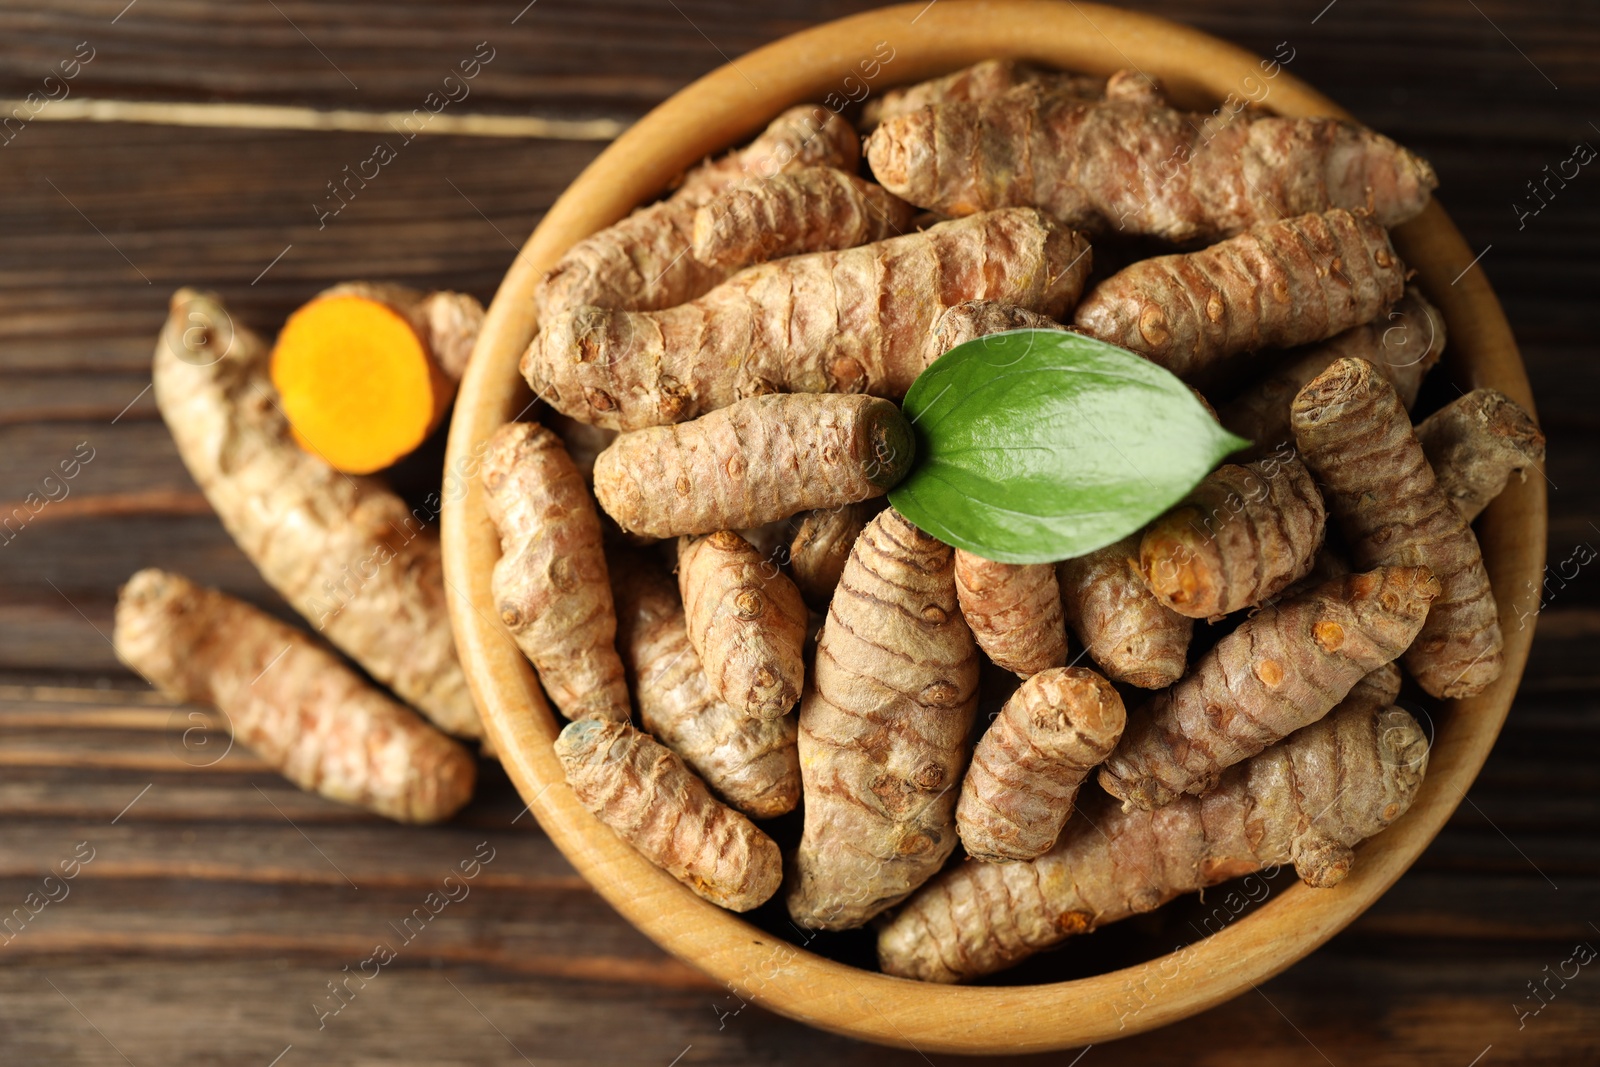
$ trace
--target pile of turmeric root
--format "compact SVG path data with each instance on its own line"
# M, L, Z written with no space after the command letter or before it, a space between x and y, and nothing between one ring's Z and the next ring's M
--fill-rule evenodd
M1501 394L1478 389L1413 427L1408 411L1445 344L1443 319L1409 280L1386 230L1423 210L1436 183L1429 165L1386 138L1345 122L1242 112L1220 129L1174 109L1145 77L1124 71L1104 81L995 61L875 100L861 166L860 131L821 107L787 111L750 145L690 171L667 197L573 247L536 291L540 328L520 367L548 414L502 428L489 442L483 485L505 549L492 583L497 605L568 724L555 747L578 799L643 854L708 900L744 911L780 894L796 926L826 931L876 924L886 972L947 983L993 973L1067 937L1268 865L1292 864L1309 885L1333 887L1351 870L1355 846L1404 814L1426 771L1428 737L1398 701L1404 666L1423 692L1444 699L1480 693L1502 670L1497 609L1470 522L1512 476L1542 462L1543 439L1529 416ZM1088 555L1051 564L1001 564L938 542L881 499L915 461L916 433L895 407L918 375L945 351L980 336L1025 328L1076 330L1142 355L1219 398L1218 420L1255 444L1144 529ZM788 854L756 823L800 807L804 831Z
M231 596L154 567L133 575L118 598L113 643L122 662L174 699L215 707L223 728L302 788L405 822L430 823L449 818L471 798L476 760L458 740L484 736L450 630L436 517L438 496L414 509L371 472L417 447L441 419L476 339L484 309L470 295L350 282L321 294L289 320L275 347L236 322L217 298L188 288L174 295L153 361L153 392L180 456L231 536L265 579L321 637L313 636ZM362 372L387 379L387 391L357 389ZM342 421L326 411L347 404ZM322 412L296 421L288 412Z
M1221 122L1176 110L1146 76L1124 71L1105 80L996 61L874 99L857 126L824 107L791 108L746 146L693 168L667 196L572 247L537 288L538 331L520 365L543 408L485 441L480 486L503 547L491 581L496 612L566 719L555 750L577 799L647 858L711 902L745 912L781 894L790 920L811 931L876 926L883 970L948 983L994 973L1067 938L1262 867L1291 864L1309 886L1337 886L1360 844L1405 814L1425 775L1429 738L1399 701L1404 676L1434 699L1480 694L1502 671L1499 614L1471 523L1511 479L1543 463L1543 438L1530 415L1498 392L1474 389L1414 425L1409 412L1446 343L1443 318L1408 278L1387 231L1422 211L1437 183L1429 164L1381 135L1337 119L1287 119L1248 108ZM298 312L293 344L313 347L378 327L406 340L416 397L371 448L317 446L349 419L302 420L290 399L317 406L313 352L267 352L203 295L180 292L156 361L156 393L186 461L231 531L287 600L398 699L380 692L306 637L219 595L160 572L135 576L119 609L117 643L127 662L176 695L222 706L238 733L303 785L406 819L443 818L471 792L471 761L445 734L480 735L443 619L437 541L392 494L360 473L432 428L476 322L459 298L353 286ZM1226 428L1254 443L1145 528L1077 559L1003 564L939 543L883 500L916 461L917 432L897 406L922 370L962 342L1014 329L1074 330L1136 352L1198 387ZM789 851L757 823L801 809L804 829ZM326 603L353 573L358 589Z

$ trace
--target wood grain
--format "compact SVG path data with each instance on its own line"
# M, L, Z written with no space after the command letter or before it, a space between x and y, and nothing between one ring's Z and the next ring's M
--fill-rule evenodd
M59 458L47 448L88 438L100 449L69 495L0 546L0 674L24 688L0 688L0 915L17 906L76 841L108 829L109 852L0 954L0 1062L125 1064L191 1064L297 1062L506 1064L537 1063L947 1063L947 1057L858 1046L739 1003L655 949L589 891L530 822L506 779L485 765L483 794L441 838L429 840L295 791L237 751L209 770L192 768L170 741L173 711L117 666L106 638L116 585L141 565L171 566L289 616L208 514L163 437L144 384L167 293L181 283L217 288L249 324L269 333L291 308L329 282L365 274L492 295L518 244L601 145L420 136L322 230L312 207L330 179L371 151L370 135L40 122L0 149L0 433L5 431L0 500L14 502ZM1600 987L1586 971L1519 1031L1514 1004L1600 922L1596 694L1600 692L1600 567L1548 590L1519 700L1475 786L1421 860L1363 917L1308 960L1228 1004L1174 1026L1090 1050L1081 1063L1300 1063L1574 1063L1600 1060ZM1595 141L1600 8L1563 2L1339 0L1333 7L1282 0L1226 0L1202 6L1137 0L1128 6L1176 18L1263 54L1285 39L1297 50L1290 71L1431 159L1442 175L1441 201L1477 251L1516 332L1550 440L1550 564L1600 537L1600 365L1592 358L1592 295L1600 286L1600 186L1588 168L1520 228L1512 205L1579 140ZM78 99L220 101L376 110L414 108L446 68L487 38L498 50L469 99L474 112L631 120L725 59L805 26L872 6L863 2L735 4L728 0L541 0L512 24L523 3L277 4L361 87L354 91L271 6L180 0L127 0L0 1L0 97L24 97L82 39L99 50L72 88ZM473 891L320 1032L311 999L360 956L345 951L427 890L428 862L492 835L510 884ZM350 889L274 811L273 804L362 878L392 868L401 884ZM1127 934L1178 938L1207 912L1197 902ZM439 443L401 478L422 493L443 462ZM1072 1063L1074 1051L1005 1062ZM1441 381L1423 403L1454 395Z

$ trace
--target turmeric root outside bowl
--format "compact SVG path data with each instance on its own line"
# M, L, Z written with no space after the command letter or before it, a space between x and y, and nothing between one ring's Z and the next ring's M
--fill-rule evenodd
M1538 589L1546 541L1545 481L1537 476L1509 487L1482 516L1478 530L1506 634L1504 674L1488 690L1434 715L1437 731L1426 782L1408 814L1360 848L1351 877L1335 889L1281 888L1266 904L1172 957L1074 980L1035 985L939 986L895 978L826 959L705 902L642 858L575 801L551 748L559 727L525 659L501 629L488 587L500 549L475 476L484 441L532 400L516 368L536 328L532 298L536 282L569 246L657 195L683 168L753 135L785 107L804 101L836 101L931 77L989 58L1020 58L1059 68L1103 75L1131 66L1163 79L1177 105L1209 111L1229 95L1270 89L1265 106L1287 116L1347 114L1284 70L1265 81L1256 56L1185 26L1096 4L1027 0L917 2L820 25L759 49L703 77L651 112L598 157L555 204L520 253L495 297L460 392L449 440L443 525L445 570L459 651L491 739L515 784L552 840L613 907L663 948L767 1009L842 1035L930 1052L1023 1052L1074 1047L1148 1030L1203 1011L1259 984L1312 952L1371 905L1416 859L1460 803L1498 735L1527 661L1532 629L1516 623L1528 590ZM1529 382L1501 307L1463 238L1437 202L1394 234L1396 246L1448 323L1450 341L1442 373L1464 389L1493 386L1532 411ZM1127 989L1153 969L1162 975L1159 990L1137 1013L1125 1018ZM869 81L861 64L876 54L882 69Z

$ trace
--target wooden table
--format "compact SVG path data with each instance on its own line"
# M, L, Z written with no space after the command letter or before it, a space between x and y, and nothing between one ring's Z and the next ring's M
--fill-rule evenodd
M540 213L614 132L709 67L791 30L868 5L696 1L499 3L67 0L47 6L0 2L0 97L55 96L29 121L0 124L0 518L35 494L51 502L0 532L0 909L0 1061L9 1064L598 1063L932 1062L823 1035L739 1002L632 931L571 872L491 763L477 801L446 828L404 829L295 791L247 752L189 728L202 722L151 693L116 664L107 638L116 586L141 565L168 566L289 615L227 538L180 464L149 395L149 355L169 291L188 283L218 289L245 321L267 331L320 287L357 276L466 289L486 300ZM1552 569L1529 674L1498 748L1449 828L1383 901L1322 951L1256 992L1167 1030L1038 1063L1568 1064L1600 1060L1600 969L1549 982L1581 942L1600 946L1600 660L1600 568L1575 565L1600 543L1600 443L1593 305L1600 282L1600 176L1590 171L1530 193L1582 141L1600 145L1600 8L1569 1L1222 0L1199 11L1168 0L1133 5L1188 20L1264 54L1287 40L1295 72L1437 164L1445 204L1477 247L1522 342L1550 441ZM342 203L329 190L394 134L371 130L376 112L412 112L481 41L494 53L463 99ZM457 862L493 854L469 892L402 943L401 925ZM340 1002L330 992L384 940L399 945L398 958ZM438 479L438 443L396 475L411 493ZM70 483L45 480L83 442L93 457ZM310 109L339 113L357 129L306 129ZM33 914L14 912L36 891L58 898ZM499 117L474 133L465 119Z

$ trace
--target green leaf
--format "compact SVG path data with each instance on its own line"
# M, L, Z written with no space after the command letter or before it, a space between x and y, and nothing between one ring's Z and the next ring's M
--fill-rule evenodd
M888 494L893 506L920 528L947 543L996 561L1018 563L1051 562L1078 556L1126 537L1177 502L1227 455L1250 444L1222 428L1183 382L1161 367L1125 349L1075 333L1032 329L989 335L957 346L930 365L913 384L902 407L916 432L919 461L909 477Z

